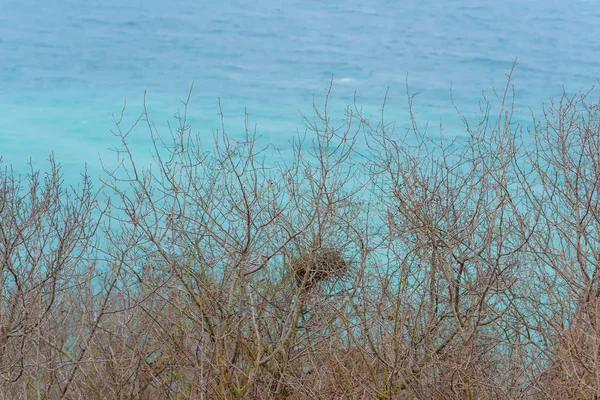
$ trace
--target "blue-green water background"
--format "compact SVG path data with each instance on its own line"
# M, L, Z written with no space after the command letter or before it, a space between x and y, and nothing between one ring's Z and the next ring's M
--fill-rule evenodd
M48 2L25 0L0 0L0 155L18 171L25 171L28 159L41 168L52 150L64 167L68 180L79 174L86 162L94 175L99 171L98 154L107 160L115 157L107 150L118 143L109 130L114 127L112 113L119 113L126 99L128 106L127 123L140 113L143 94L147 90L149 111L158 129L164 132L193 81L196 85L189 114L195 130L210 137L212 130L220 127L217 100L220 96L229 132L234 135L241 134L245 106L263 141L284 149L298 129L303 130L299 110L309 113L313 94L321 101L332 75L334 79L332 116L342 116L343 106L351 102L355 91L367 113L376 113L389 86L388 115L403 124L407 121L405 84L407 77L412 92L421 92L416 101L417 119L437 127L444 121L447 136L464 134L449 96L450 84L462 112L473 118L478 111L483 92L491 97L493 88L502 89L514 61L518 57L514 78L517 118L525 120L551 96L559 95L564 87L571 92L592 87L600 76L600 8L596 1L516 1L355 1L189 1L168 2L155 0L105 1L59 0ZM148 136L141 130L131 136L131 145L142 150L148 145Z

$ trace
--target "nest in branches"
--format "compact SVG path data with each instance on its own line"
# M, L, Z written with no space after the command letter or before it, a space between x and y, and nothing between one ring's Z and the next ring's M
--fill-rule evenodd
M318 282L325 280L333 276L342 276L347 272L349 264L344 258L340 251L332 249L320 249L306 254L293 262L292 266L295 273L296 284L301 288L303 284L306 289L310 288Z

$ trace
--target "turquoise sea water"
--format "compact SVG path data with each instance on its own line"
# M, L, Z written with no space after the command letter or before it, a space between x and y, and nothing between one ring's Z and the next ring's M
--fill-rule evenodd
M406 121L406 75L412 92L421 92L416 101L417 119L438 126L440 119L446 123L446 135L458 135L462 133L448 94L451 83L458 106L468 117L477 114L483 91L491 97L493 88L502 89L515 58L519 58L513 78L516 91L517 117L524 119L550 97L561 94L563 85L569 92L591 88L600 77L600 9L595 1L446 1L311 1L191 1L167 2L154 0L106 1L58 0L52 2L0 0L0 156L23 172L30 157L38 168L53 150L68 175L76 176L87 162L92 173L99 168L98 156L113 158L108 149L118 144L109 131L113 128L112 113L119 113L127 99L127 121L133 120L141 110L143 95L146 90L149 110L158 129L164 132L193 81L195 85L190 113L195 130L210 137L212 130L220 127L217 100L220 96L229 133L240 134L245 106L263 141L284 149L296 129L303 129L299 110L310 113L312 95L321 101L333 74L334 79L333 112L342 115L343 105L350 103L356 91L366 111L376 113L389 86L388 115ZM132 145L142 148L149 143L143 129L132 136Z

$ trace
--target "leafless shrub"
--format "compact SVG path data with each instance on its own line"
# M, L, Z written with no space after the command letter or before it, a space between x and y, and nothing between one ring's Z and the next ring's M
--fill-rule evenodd
M414 97L407 93L411 117L408 131L399 133L386 118L385 103L380 116L369 117L354 103L336 125L329 112L328 91L322 108L313 103L313 116L303 116L307 133L296 137L282 158L270 145L260 149L260 140L246 118L243 137L228 135L224 120L207 147L206 138L192 132L187 117L188 97L177 116L178 126L165 135L158 132L145 108L131 128L123 126L123 114L115 119L117 169L106 168L98 191L86 176L78 187L66 189L53 158L44 182L34 170L25 181L5 167L0 174L0 398L96 398L129 399L287 398L460 399L594 398L600 395L599 283L598 250L600 159L600 108L587 92L552 103L527 133L513 123L510 83L494 102L484 99L481 118L475 124L465 117L465 136L451 139L422 127L412 113ZM131 148L141 127L148 130L153 146L153 167L141 167Z

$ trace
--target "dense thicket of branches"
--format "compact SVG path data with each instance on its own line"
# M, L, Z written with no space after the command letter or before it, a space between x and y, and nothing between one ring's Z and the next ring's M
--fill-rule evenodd
M368 119L355 105L347 109L344 121L335 126L325 104L306 120L307 134L297 136L285 158L261 142L248 124L242 141L226 134L225 126L214 132L212 146L204 146L186 121L187 101L179 115L180 128L161 137L144 110L136 125L146 124L155 149L153 168L141 168L130 150L129 130L117 119L115 134L120 140L118 169L105 169L101 185L86 178L75 188L67 188L53 159L48 173L19 177L5 166L0 173L0 398L215 399L253 398L328 399L490 399L599 398L600 390L600 103L583 93L551 103L527 131L514 124L505 92L492 116L489 105L475 126L465 119L466 135L452 140L422 130L412 118L408 132L397 132L382 114Z

